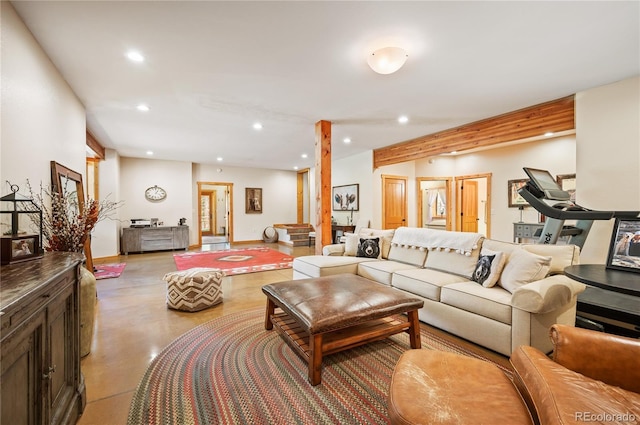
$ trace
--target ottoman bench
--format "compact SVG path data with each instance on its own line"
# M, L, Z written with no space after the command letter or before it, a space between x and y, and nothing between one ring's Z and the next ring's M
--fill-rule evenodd
M287 342L308 364L308 379L312 385L318 385L321 381L322 356L348 349L402 332L409 333L411 348L421 348L420 328L417 310L423 306L423 301L404 292L352 274L342 274L330 276L275 283L263 286L262 290L267 297L265 320L265 329L270 330L275 326ZM407 312L406 321L398 315ZM276 314L276 307L283 311Z
M389 391L388 413L391 425L428 424L455 425L460 424L488 424L529 425L533 423L525 403L516 387L500 368L488 362L458 354L433 350L411 350L402 354L394 369Z
M210 307L222 302L222 294L221 281L225 274L220 269L206 268L193 268L187 270L167 273L163 278L167 283L167 296L166 300L168 308L184 311L193 312L199 311Z

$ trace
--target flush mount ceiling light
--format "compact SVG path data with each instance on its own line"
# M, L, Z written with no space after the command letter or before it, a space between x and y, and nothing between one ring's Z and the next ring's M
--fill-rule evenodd
M376 50L367 57L367 62L373 71L380 74L390 74L399 70L407 60L408 56L404 49L397 47L387 47Z
M126 54L127 58L132 61L135 62L139 63L144 62L144 56L138 52L136 51L128 51Z

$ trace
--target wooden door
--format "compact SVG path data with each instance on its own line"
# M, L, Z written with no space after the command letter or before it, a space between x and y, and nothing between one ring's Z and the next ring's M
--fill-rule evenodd
M458 209L459 215L458 220L460 232L478 232L478 182L471 180L461 180L458 186L458 195L457 197L459 201Z
M393 176L388 176L382 175L382 182L383 186L382 191L382 213L383 221L382 225L383 229L395 229L402 226L407 226L407 177Z
M213 236L215 227L215 199L216 201L215 191L203 190L200 195L200 220L201 236Z

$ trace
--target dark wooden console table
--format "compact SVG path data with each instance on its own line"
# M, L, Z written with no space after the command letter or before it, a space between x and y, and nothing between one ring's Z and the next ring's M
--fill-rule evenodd
M352 232L356 229L354 225L341 225L333 224L332 227L332 239L333 243L339 243L340 241L340 237L344 235L345 232Z
M631 272L608 269L603 265L586 264L566 267L564 271L567 276L588 285L585 291L578 296L577 310L579 315L602 324L608 332L636 337L640 337L640 274Z

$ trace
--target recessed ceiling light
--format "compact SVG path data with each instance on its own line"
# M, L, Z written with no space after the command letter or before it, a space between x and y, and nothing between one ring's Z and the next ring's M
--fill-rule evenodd
M306 158L309 156L305 153L301 155L302 158Z
M135 51L128 51L126 54L127 58L132 61L135 62L139 63L144 62L145 58L139 52Z
M455 151L451 151L452 156L453 155L457 154L457 151L453 150Z
M258 122L253 124L253 128L256 130L261 130L263 127L261 123Z
M547 132L543 135L546 137L550 137L554 135L554 133L552 132Z
M398 122L401 124L405 124L409 121L408 117L403 115L398 118Z
M139 104L137 107L138 110L144 112L148 112L150 109L148 105L144 104Z
M152 156L154 154L153 151L148 151L146 153L148 156Z
M343 141L346 145L347 144L351 143L351 139L348 137L347 137L343 139Z
M220 162L224 160L223 159L222 157L217 157L216 160Z
M298 170L300 168L298 166L294 166L293 168L294 170Z

